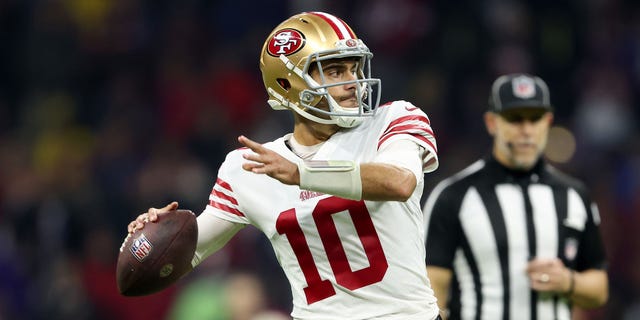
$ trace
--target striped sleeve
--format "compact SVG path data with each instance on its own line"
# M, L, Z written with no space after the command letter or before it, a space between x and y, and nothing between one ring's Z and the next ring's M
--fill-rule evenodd
M216 182L209 196L209 201L207 207L206 205L205 213L210 213L222 219L238 223L248 224L249 222L245 215L241 210L236 196L232 187L222 176L224 172L222 167Z
M386 107L394 107L391 111L392 119L388 124L378 140L378 151L384 145L398 139L410 139L426 149L428 152L424 160L425 173L433 171L438 167L437 146L435 136L428 116L420 109L407 102L403 103Z

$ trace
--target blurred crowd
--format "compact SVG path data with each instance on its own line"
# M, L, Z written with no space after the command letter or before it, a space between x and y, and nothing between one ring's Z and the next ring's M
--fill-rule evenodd
M611 294L608 305L583 315L585 319L640 319L640 194L640 4L631 0L531 1L357 0L353 1L113 0L0 0L0 249L0 319L203 319L238 320L285 319L291 307L289 288L267 241L254 228L246 228L224 249L170 289L148 297L124 298L117 293L114 270L120 244L126 234L126 224L140 213L174 200L197 213L204 209L219 166L227 152L240 146L235 139L240 133L258 141L268 141L291 130L290 114L269 109L257 62L264 39L279 22L298 11L317 10L329 11L345 19L374 52L374 73L383 80L383 101L406 99L423 109L430 117L439 142L440 169L426 178L425 192L429 192L436 183L489 151L490 142L481 122L493 78L506 72L531 72L548 81L556 114L557 135L552 134L548 154L556 166L586 181L600 207L603 234L610 263Z

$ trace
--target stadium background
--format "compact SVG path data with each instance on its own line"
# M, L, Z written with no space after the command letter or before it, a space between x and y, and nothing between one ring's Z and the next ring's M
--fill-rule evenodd
M487 152L490 142L481 121L491 81L500 73L525 71L539 75L549 83L557 117L547 155L558 167L583 179L591 188L601 210L603 234L610 262L611 295L608 305L584 315L584 319L640 319L640 135L640 7L637 2L620 0L554 1L477 1L361 0L353 1L59 0L0 0L0 253L0 319L197 319L196 315L219 314L218 319L231 319L230 312L258 309L289 312L289 287L277 266L267 241L251 227L246 229L226 248L178 285L151 297L127 299L117 296L113 274L117 250L125 234L127 222L151 206L161 206L172 199L199 213L205 204L223 154L237 147L236 136L242 133L261 142L290 131L290 116L269 109L258 69L259 51L270 29L292 14L303 10L325 10L344 18L374 51L374 74L383 79L383 100L408 99L429 114L439 142L440 169L426 178L427 193L437 182Z

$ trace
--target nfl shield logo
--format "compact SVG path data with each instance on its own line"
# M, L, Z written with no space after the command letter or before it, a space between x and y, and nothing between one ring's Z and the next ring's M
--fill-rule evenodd
M536 92L535 82L532 78L525 76L520 76L512 79L512 87L514 96L523 99L527 99L535 96Z
M144 234L141 234L138 238L134 239L130 248L131 252L136 259L141 262L149 255L153 247L150 241L146 238Z
M569 261L573 261L576 257L578 249L578 242L576 239L572 238L567 238L565 241L564 254L567 260Z

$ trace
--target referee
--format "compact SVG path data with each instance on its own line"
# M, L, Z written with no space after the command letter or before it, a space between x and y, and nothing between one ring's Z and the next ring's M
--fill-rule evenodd
M571 319L571 307L592 308L603 305L608 300L608 282L605 267L605 256L599 232L599 217L597 207L591 200L587 190L581 182L562 173L545 162L542 156L553 119L548 88L544 81L538 77L524 74L511 74L499 77L493 84L489 101L489 109L484 116L485 125L493 140L492 153L437 185L425 203L427 270L441 310L450 319L501 319L506 320Z

